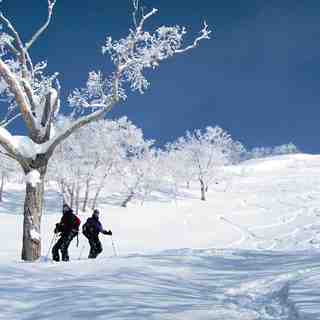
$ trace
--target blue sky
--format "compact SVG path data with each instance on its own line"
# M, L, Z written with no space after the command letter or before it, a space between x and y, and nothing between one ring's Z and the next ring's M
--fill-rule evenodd
M197 33L204 18L214 31L212 40L204 41L198 49L175 57L163 63L158 70L150 75L151 88L143 95L130 94L129 99L107 116L112 118L125 115L144 131L146 137L155 139L161 144L173 140L188 130L216 125L221 126L250 148L256 146L271 146L292 142L306 152L320 153L319 131L320 99L319 81L320 77L320 29L319 25L320 7L319 1L277 0L199 0L195 1L163 0L144 0L145 8L159 8L159 13L145 28L150 29L160 25L180 24L188 27L191 35ZM110 64L101 54L101 46L108 34L116 39L125 36L131 24L131 4L129 0L108 1L104 0L58 0L51 26L48 31L35 45L31 53L35 61L48 59L50 72L59 71L63 92L63 102L73 88L83 86L89 71L99 69L106 72L110 71ZM3 0L2 9L13 21L24 39L28 40L34 30L42 23L46 16L46 0ZM13 128L16 133L22 132L17 123Z

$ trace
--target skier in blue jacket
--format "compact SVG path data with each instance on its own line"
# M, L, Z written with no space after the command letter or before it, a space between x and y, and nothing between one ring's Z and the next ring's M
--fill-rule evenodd
M103 250L102 245L99 239L99 233L102 233L106 235L110 235L111 237L112 233L111 230L107 231L104 229L100 221L99 220L99 214L100 214L99 210L96 209L95 208L91 217L87 219L86 223L83 225L82 229L83 233L88 239L90 247L90 250L88 258L92 258L93 259L97 257Z

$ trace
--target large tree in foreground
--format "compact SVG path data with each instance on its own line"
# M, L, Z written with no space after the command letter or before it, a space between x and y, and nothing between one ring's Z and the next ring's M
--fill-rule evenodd
M177 26L170 27L162 26L151 32L144 31L145 22L157 12L156 8L145 14L139 7L139 0L133 0L134 9L133 16L133 26L126 37L116 41L108 37L102 49L102 53L108 55L113 63L115 69L107 76L95 71L90 72L87 83L85 88L74 90L68 101L73 110L69 116L70 120L63 130L55 133L54 124L59 114L60 106L60 86L57 78L58 74L47 74L46 69L46 62L36 62L32 60L31 49L34 44L46 30L50 23L57 0L48 0L48 13L46 21L34 34L31 38L25 41L7 17L2 12L0 16L2 31L0 35L0 93L7 103L8 108L6 114L0 124L0 144L5 150L6 155L20 164L26 177L26 193L24 207L24 218L22 259L30 261L37 259L41 253L41 244L40 229L43 206L44 183L48 162L58 145L79 128L91 122L102 118L121 100L126 98L125 88L128 87L135 91L143 92L149 84L144 75L145 69L150 68L155 69L161 61L171 57L175 54L182 53L196 47L201 39L208 39L210 32L205 24L198 37L189 45L183 47L183 39L186 32L186 28ZM9 124L18 117L22 118L28 134L24 137L12 135L9 130Z

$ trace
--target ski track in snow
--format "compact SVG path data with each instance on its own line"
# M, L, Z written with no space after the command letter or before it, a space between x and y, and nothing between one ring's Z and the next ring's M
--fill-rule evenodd
M190 200L186 197L172 204L145 201L144 207L133 204L126 210L107 204L101 204L103 211L107 212L105 225L114 231L116 249L122 256L105 258L112 250L110 238L101 238L105 251L95 262L84 259L88 252L86 240L80 238L80 247L76 249L72 243L70 250L72 263L59 263L45 262L45 256L40 263L21 263L16 253L20 250L21 236L19 229L22 219L14 213L22 209L24 187L12 185L12 191L5 193L5 201L0 207L2 226L0 240L0 319L29 320L73 319L186 320L320 320L320 254L317 250L320 246L320 178L316 179L320 166L320 158L299 155L250 161L241 167L230 168L237 173L237 178L228 181L228 185L213 185L206 203L198 201L198 189L190 190ZM46 211L50 214L43 216L43 254L47 253L54 225L60 217L56 207L58 202L55 190L47 192ZM81 214L82 223L88 214Z
M319 255L293 254L239 250L223 250L209 249L203 250L181 249L161 252L148 255L136 254L120 257L106 258L95 261L84 260L67 263L30 263L0 264L0 319L34 320L39 319L138 319L171 319L184 320L188 319L223 320L305 320L305 314L299 311L299 304L307 306L317 301L320 291L314 283L308 286L313 292L313 297L308 298L305 285L301 287L301 282L309 281L310 277L319 282ZM320 319L320 314L313 309L313 320Z

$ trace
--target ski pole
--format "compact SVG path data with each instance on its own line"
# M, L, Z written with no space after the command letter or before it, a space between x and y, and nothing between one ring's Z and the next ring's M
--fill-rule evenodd
M85 246L84 243L81 248L78 260L81 260L82 254L84 250Z
M48 260L48 259L51 249L57 238L57 234L54 233L54 234L51 241L48 251L46 256L46 260Z
M112 235L111 237L111 240L114 254L114 256L117 256L117 253L113 239Z

